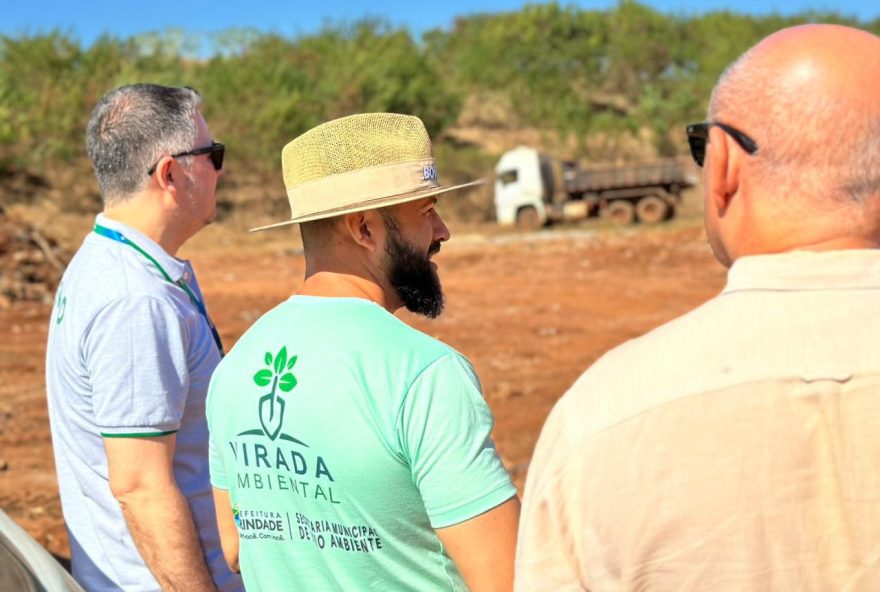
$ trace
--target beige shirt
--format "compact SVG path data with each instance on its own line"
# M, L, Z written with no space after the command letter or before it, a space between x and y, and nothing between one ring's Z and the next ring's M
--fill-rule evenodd
M618 590L797 591L880 590L880 251L839 251L822 253L797 252L739 259L731 270L723 293L682 317L608 353L589 369L557 404L543 430L528 473L516 563L517 591Z

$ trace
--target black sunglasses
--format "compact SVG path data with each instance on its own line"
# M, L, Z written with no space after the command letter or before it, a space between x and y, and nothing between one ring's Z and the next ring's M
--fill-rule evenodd
M706 146L708 142L709 128L713 126L720 128L734 139L743 150L750 155L756 154L758 147L757 143L750 137L746 134L731 126L720 122L702 122L689 125L686 128L689 146L692 157L698 166L702 167L704 163L706 150Z
M186 156L194 156L206 154L210 154L210 159L216 172L222 169L225 152L225 145L221 143L212 141L210 146L199 148L193 150L170 155L173 159ZM158 163L147 170L147 175L150 176L154 173Z

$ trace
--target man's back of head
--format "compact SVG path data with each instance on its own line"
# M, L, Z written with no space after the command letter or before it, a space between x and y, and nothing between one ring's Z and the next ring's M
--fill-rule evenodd
M199 108L202 99L198 92L188 87L169 87L153 84L140 83L120 87L105 94L94 109L87 127L86 144L99 184L104 206L104 215L130 226L156 242L168 253L174 255L181 245L216 217L216 185L222 169L226 146L214 141Z
M880 194L880 94L880 38L863 31L835 25L807 25L785 29L760 42L725 71L713 93L709 109L709 132L705 158L706 220L710 241L721 262L730 265L738 256L801 249L821 250L875 246L880 238L878 219ZM748 135L758 148L750 155L719 122Z
M103 96L93 111L87 129L86 144L100 187L105 206L115 205L148 186L149 176L145 173L163 156L188 150L195 141L198 131L195 118L201 101L200 95L193 89L181 87L168 87L152 84L132 84L115 89Z

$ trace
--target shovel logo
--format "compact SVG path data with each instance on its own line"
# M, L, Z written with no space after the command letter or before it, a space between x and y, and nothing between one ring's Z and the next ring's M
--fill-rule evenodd
M63 321L66 310L67 299L64 293L64 287L62 282L58 290L55 306L56 310L56 324L59 324Z
M297 384L297 380L291 371L297 360L297 356L288 357L286 347L282 347L278 353L273 357L270 352L266 352L264 360L267 367L258 371L252 378L257 386L264 387L271 385L271 391L259 398L259 417L263 431L271 440L275 440L279 435L282 425L286 402L282 397L282 393L289 393Z

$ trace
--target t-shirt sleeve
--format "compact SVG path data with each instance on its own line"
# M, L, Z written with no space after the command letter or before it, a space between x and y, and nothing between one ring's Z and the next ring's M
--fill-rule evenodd
M479 383L470 364L458 354L449 354L435 361L420 374L410 387L399 416L399 435L404 456L410 464L414 481L421 494L433 528L445 527L468 520L493 508L514 496L516 491L496 451L490 436L493 425L493 417L482 395Z
M222 455L215 442L215 440L212 436L209 440L209 458L210 480L213 487L225 490L229 489L226 472Z
M213 487L225 490L229 489L225 465L221 447L217 442L216 431L218 420L214 415L215 388L218 374L216 371L211 380L206 401L206 412L209 431L209 464L210 480Z
M184 320L173 305L150 296L134 296L113 301L97 315L83 339L84 363L90 375L89 382L93 385L92 404L95 420L102 435L106 437L141 437L163 435L175 432L180 426L189 386L189 375L187 355L188 331Z

